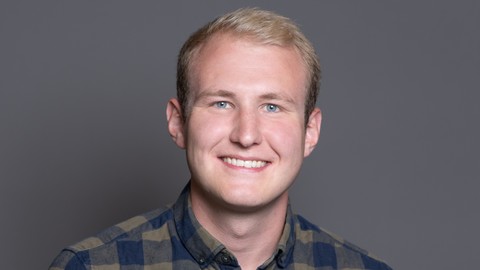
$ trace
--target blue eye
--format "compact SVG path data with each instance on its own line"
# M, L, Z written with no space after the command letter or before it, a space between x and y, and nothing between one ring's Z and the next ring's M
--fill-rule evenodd
M266 107L267 112L276 112L280 109L279 108L277 105L271 104L267 104Z
M219 108L224 109L228 107L228 102L224 101L220 101L215 103L215 107Z

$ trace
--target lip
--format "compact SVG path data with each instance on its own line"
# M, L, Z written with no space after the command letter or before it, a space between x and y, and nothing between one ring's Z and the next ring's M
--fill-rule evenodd
M235 155L223 155L225 156L220 156L219 159L223 164L230 168L236 169L239 170L256 171L260 171L264 169L272 163L268 161L261 158L255 157L243 157L245 156L240 157ZM236 165L237 162L241 162L241 166Z

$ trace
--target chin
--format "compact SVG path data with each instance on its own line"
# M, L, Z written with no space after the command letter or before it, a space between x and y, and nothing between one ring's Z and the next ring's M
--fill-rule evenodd
M238 194L227 194L223 201L228 209L234 210L240 212L254 212L267 207L274 204L283 196L281 196L270 198L267 196L263 196L256 194L236 193Z

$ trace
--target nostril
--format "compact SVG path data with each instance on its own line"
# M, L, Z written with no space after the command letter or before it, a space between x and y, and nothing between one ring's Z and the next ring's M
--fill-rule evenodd
M262 137L257 120L255 115L251 113L245 113L239 112L238 117L235 119L233 124L234 126L231 133L230 138L231 141L238 144L243 147L249 147L261 143Z

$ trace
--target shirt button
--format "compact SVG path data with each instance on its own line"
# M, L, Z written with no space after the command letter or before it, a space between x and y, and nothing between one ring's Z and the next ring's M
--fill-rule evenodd
M202 265L205 261L205 260L203 257L199 259L199 261Z
M225 254L222 254L221 257L222 262L225 263L225 264L230 262L230 258Z

